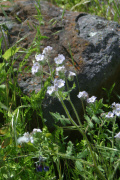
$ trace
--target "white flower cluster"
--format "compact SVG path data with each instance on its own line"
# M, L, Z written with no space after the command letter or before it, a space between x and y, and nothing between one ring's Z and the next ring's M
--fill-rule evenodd
M66 72L66 70L64 64L63 66L56 67L56 75L58 75L62 74Z
M65 60L65 58L63 54L58 54L58 56L54 58L54 60L56 67L56 75L61 79L54 79L53 84L53 85L48 87L47 89L47 93L50 95L51 95L55 92L57 92L60 88L64 87L65 83L65 76L66 70L64 65L63 64ZM73 77L77 75L75 73L70 71L68 75L68 79L71 80L72 80Z
M54 79L53 84L53 86L49 86L47 89L47 93L50 95L54 94L52 93L59 91L57 90L63 87L64 87L65 83L65 79L64 81L66 70L64 65L62 65L62 64L65 59L65 58L64 56L59 54L58 57L57 56L54 60L57 66L56 69L56 75L57 75L62 79ZM68 78L69 80L73 80L73 77L77 75L75 73L70 71L68 75Z
M44 61L45 57L45 55L43 54L37 54L39 55L35 55L35 57L36 61Z
M114 103L116 102L112 103L111 107L113 110L107 113L108 114L104 116L107 118L112 119L116 116L120 117L120 104L118 103ZM88 100L87 101L87 103L94 103L95 102L97 97L93 96L90 98L88 98L88 93L86 91L83 91L79 92L80 93L76 96L79 98ZM114 136L114 138L119 139L120 139L120 132L118 133ZM103 117L104 115L106 113L103 113Z
M113 118L114 116L114 115L111 111L109 112L108 113L105 117L108 118Z
M106 118L114 118L112 117L116 116L120 117L120 104L118 103L114 103L116 102L112 103L111 108L113 109L111 113L111 111L107 113L109 114L106 115Z
M42 64L43 66L45 62L46 64L47 58L48 60L49 55L51 52L53 48L49 46L48 46L44 48L42 54L35 55L35 58L37 62L34 62L32 67L32 71L31 69L33 76L35 74L42 69Z
M120 117L120 104L118 103L114 103L116 102L112 103L111 107L113 110L109 112L108 113L105 117L108 118L114 118L112 117L116 116ZM87 103L94 103L95 102L97 97L93 96L90 98L88 98L88 93L86 91L83 91L79 92L80 93L76 96L79 98L88 100L87 101Z
M88 98L89 96L87 92L86 91L83 91L79 92L80 93L76 96L79 98L88 100L87 101L87 103L94 103L95 102L97 97L93 96L90 98Z
M32 134L34 134L38 132L42 132L41 129L38 129L34 128L32 132Z
M120 117L120 104L118 103L114 103L116 102L112 103L111 108L113 109L111 113L111 111L109 112L108 113L105 117L111 119L115 117L116 116ZM115 137L113 138L120 139L120 132L118 133L114 136Z
M34 139L33 134L37 133L38 132L43 132L39 129L33 129L33 131L31 133L27 132L24 133L23 136L18 138L17 141L18 144L27 143L29 142L34 143Z
M66 71L67 71L64 65L63 64L65 60L65 56L62 54L58 54L58 56L54 58L55 65L56 67L55 72L57 77L58 78L53 80L53 85L48 87L47 89L47 93L50 95L51 95L55 92L59 90L59 88L61 88L65 85ZM51 52L53 49L52 47L48 46L46 47L45 47L42 53L43 54L39 54L35 56L36 62L33 63L32 69L32 73L33 75L41 71L42 69L42 65L47 62L48 63L49 56ZM77 75L73 72L69 71L68 73L68 77L67 77L69 81L73 80L74 76L75 76Z
M49 86L47 89L47 93L50 95L56 91L58 91L58 89L63 87L65 85L65 81L61 79L57 80L59 79L55 79L53 83L53 86Z
M38 60L41 64L43 62L47 59L53 48L49 46L48 46L44 48L42 54L35 55L35 58L37 62Z
M64 62L65 58L62 54L59 54L58 57L54 58L54 60L56 64L57 68L56 66L56 75L59 75L60 77L64 77L64 75L66 71L65 66L61 64ZM53 84L53 85L48 87L47 89L47 93L50 95L54 94L52 93L59 91L57 90L63 87L64 87L65 83L65 80L61 79L54 79Z
M61 65L64 61L65 59L64 55L60 54L58 54L58 57L54 58L54 60L57 65Z
M92 97L87 99L87 103L94 103L95 102L97 97L93 96Z
M73 81L74 76L76 76L76 74L74 72L70 71L69 70L68 79L69 81Z
M83 98L84 99L88 98L88 93L86 91L83 91L79 92L80 93L76 96L79 98Z
M33 76L35 74L39 71L41 67L39 63L37 62L35 62L32 67L32 71L31 69Z
M116 114L116 116L120 117L120 104L118 103L114 103L116 102L112 103L111 107L113 110L111 113L113 118ZM118 133L114 136L114 138L119 139L120 139L120 132ZM108 113L109 113L109 112L108 111ZM107 116L107 115L106 114L106 116Z

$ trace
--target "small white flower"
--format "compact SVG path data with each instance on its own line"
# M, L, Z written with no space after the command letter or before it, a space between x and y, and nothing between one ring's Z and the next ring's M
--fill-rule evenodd
M116 102L112 103L111 108L115 108L116 103L114 103Z
M22 137L19 137L17 141L18 144L26 143L30 142L33 143L34 141L33 137L28 133L30 132L25 132Z
M58 65L62 64L65 59L64 55L60 54L58 54L58 57L54 58L55 63Z
M64 86L65 85L65 81L61 79L57 80L56 78L54 81L55 90L56 88L60 88Z
M30 142L33 143L34 143L34 141L33 136L30 136Z
M120 104L118 103L116 103L115 106L116 110L118 108L120 108Z
M65 73L66 71L65 66L60 66L56 68L56 75L59 75L61 73Z
M32 71L31 69L33 75L38 72L38 71L40 68L40 64L37 62L35 62L32 67Z
M71 77L72 76L76 76L76 74L74 73L75 72L69 71L69 75L67 76Z
M109 118L113 118L114 117L114 113L110 111L111 112L107 112L109 113L104 117Z
M113 137L115 138L119 138L120 140L120 132Z
M29 138L24 136L20 137L17 139L17 142L18 144L27 143L29 142Z
M40 132L42 132L41 129L38 129L34 128L33 131L33 133Z
M97 97L93 96L92 97L87 99L87 103L94 103L95 102Z
M36 61L44 61L45 59L45 55L41 54L37 54L39 55L35 55L35 57Z
M113 113L117 116L119 117L120 115L120 108L117 108L113 110Z
M85 91L81 91L83 92L78 92L80 93L76 96L79 98L84 98L84 99L88 98L88 93Z
M49 55L49 54L52 50L53 48L51 46L47 46L46 49L45 47L42 54L45 55Z
M47 92L50 96L53 92L58 91L58 88L62 88L65 84L65 81L61 79L57 80L56 78L53 83L55 84L52 86L50 86L47 88Z
M50 95L55 91L55 87L53 86L48 86L47 89L47 93Z
M28 138L29 138L30 135L29 132L26 132L22 135L24 136Z
M76 74L74 72L70 71L69 71L68 78L69 81L73 81L75 75L76 77Z

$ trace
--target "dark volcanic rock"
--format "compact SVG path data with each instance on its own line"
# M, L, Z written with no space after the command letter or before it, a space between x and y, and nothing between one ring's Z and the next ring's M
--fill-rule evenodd
M102 98L102 87L110 88L110 87L114 82L119 83L120 59L120 25L115 22L108 21L100 17L91 15L84 13L73 12L69 11L65 11L63 18L62 15L62 9L52 5L50 3L41 1L41 11L43 18L43 23L40 28L41 34L50 38L41 40L40 44L41 44L40 48L41 50L48 45L53 47L54 51L53 59L57 54L63 54L66 58L65 65L68 71L71 70L77 74L77 78L75 78L76 85L76 89L72 91L71 96L72 101L80 115L82 111L81 101L77 98L77 94L81 91L85 90L91 95L95 95ZM9 40L10 44L14 44L18 40L27 34L29 36L20 43L21 47L27 48L31 45L34 39L36 32L35 26L37 26L38 22L33 15L37 15L37 12L34 5L34 1L23 1L16 3L15 8L10 10L9 15L14 23L9 29L9 34L10 38ZM65 114L65 113L59 101L46 95L46 97L43 102L43 115L46 120L46 123L49 128L53 128L54 124L54 120L51 116L49 112L58 112L61 114ZM24 72L18 76L18 84L21 88L25 94L30 95L30 92L34 90L37 92L40 91L41 86L40 79L35 77L30 73ZM34 60L35 52L30 55L28 59L24 59L26 60L28 68L32 66L32 60ZM22 54L16 61L15 67L18 67L20 62L24 58ZM70 114L74 117L73 109L66 103L68 107ZM15 18L14 18L16 14L21 20L21 23ZM43 68L48 71L48 66ZM50 22L51 18L54 23ZM46 80L44 77L43 82Z

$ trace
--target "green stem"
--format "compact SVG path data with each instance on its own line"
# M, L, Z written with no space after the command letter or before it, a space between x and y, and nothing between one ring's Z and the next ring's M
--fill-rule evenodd
M120 13L118 8L114 0L113 3L116 11L119 16L120 16Z
M81 128L82 128L82 124L79 117L77 112L69 96L69 99L68 99L74 111L78 121Z
M114 178L114 176L116 172L120 165L120 164L119 160L118 162L114 169L113 173L110 178L110 180L113 180Z
M86 135L82 129L83 128L80 129L79 127L75 122L70 115L68 110L61 97L59 95L59 100L60 100L63 107L67 115L71 122L82 135L86 141L88 145L91 155L93 160L94 166L96 170L100 176L102 180L106 180L104 176L101 172L97 166L97 165L94 155L92 151L91 145ZM82 126L81 122L80 123Z
M115 125L116 117L113 121L112 136L112 148L114 148L114 135L115 129Z

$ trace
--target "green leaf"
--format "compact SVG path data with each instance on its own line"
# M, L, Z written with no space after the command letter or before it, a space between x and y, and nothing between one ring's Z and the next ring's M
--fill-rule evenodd
M94 126L90 118L88 117L90 116L84 115L85 120L87 121L90 128L94 128L92 127Z
M105 108L109 108L111 107L107 104L103 104L103 105Z
M109 91L110 95L111 94L115 86L115 84L114 82Z
M6 63L0 63L0 71L2 71L3 67L5 64Z
M91 108L87 106L86 108L86 112L87 112L89 116L92 116L93 112Z
M83 0L73 6L71 9L72 10L79 6L86 4L90 2L90 0Z
M66 119L64 115L60 115L60 114L56 112L57 113L50 112L51 116L52 115L56 122L60 121L62 123L60 124L66 125L67 124L71 124L70 120L67 118Z
M99 124L100 122L99 118L96 117L98 116L93 115L92 117L92 121L93 120L97 123Z
M0 129L0 133L1 135L5 135L8 131L8 127L5 126Z
M112 3L113 1L114 0L109 0L109 3Z
M70 141L69 140L67 148L66 153L67 156L71 156L72 154L73 147L73 143Z
M2 53L2 48L1 47L3 38L4 37L0 38L0 56Z
M28 151L32 152L36 151L37 148L31 143L29 142L27 143L23 143L22 148L26 149Z
M9 137L5 139L4 140L2 143L1 147L4 148L12 143L12 139L13 138Z
M7 18L7 15L3 8L4 7L6 7L4 5L0 5L0 7L5 17Z
M8 60L8 59L19 51L20 47L12 47L7 50L6 51L3 55L2 57L6 60Z
M84 170L83 169L82 164L78 159L75 163L76 168L80 171Z
M5 166L5 161L1 160L0 161L0 168L4 166Z
M0 84L0 89L5 89L6 87L5 83L4 85L3 83L1 86Z
M36 109L38 107L39 108L41 106L42 102L43 98L44 99L46 92L47 88L50 84L51 78L49 78L51 77L47 78L46 82L45 82L43 87L37 94L33 93L33 96L32 94L31 98L28 99L30 102L33 108Z
M17 19L19 23L22 23L21 19L17 16L16 15L16 19Z
M36 46L35 48L31 47L33 48L29 48L27 52L28 52L25 56L24 60L25 59L28 59L29 57L32 53L37 51L37 50Z
M2 103L0 101L0 108L7 110L9 110L9 108Z

